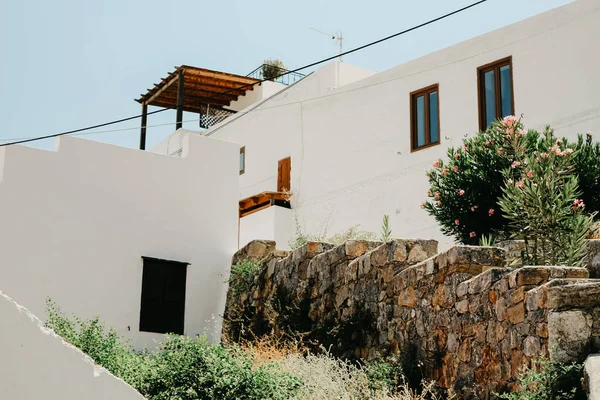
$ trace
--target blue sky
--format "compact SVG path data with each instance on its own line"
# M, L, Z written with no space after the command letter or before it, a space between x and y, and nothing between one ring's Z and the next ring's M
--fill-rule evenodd
M152 0L120 0L98 1L66 0L19 0L0 3L0 75L3 79L0 95L0 139L41 136L139 114L142 107L134 100L178 65L186 64L245 75L261 64L265 58L280 58L290 70L334 54L338 50L328 38L312 31L311 27L329 32L342 31L344 38L344 49L350 49L410 27L467 5L475 0L372 0L368 1L342 0L287 2L237 0L233 1L179 0L175 2ZM345 62L376 71L381 71L417 57L564 4L570 0L489 0L483 4L440 22L345 57ZM132 147L138 147L139 130L84 136L91 139ZM154 145L172 132L175 127L148 128L148 146ZM170 123L175 120L175 112L170 110L149 118L148 125ZM136 120L103 129L138 127L140 122ZM52 149L53 142L45 140L35 146ZM197 121L184 124L186 128L197 129ZM196 118L194 114L185 114L184 119Z

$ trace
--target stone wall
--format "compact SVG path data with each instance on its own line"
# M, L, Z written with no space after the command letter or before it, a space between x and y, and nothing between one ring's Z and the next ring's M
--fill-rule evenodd
M407 374L436 380L442 388L452 388L466 398L484 398L492 392L511 389L519 372L535 358L548 357L557 361L582 361L589 352L598 347L597 340L600 335L600 281L588 279L589 275L585 268L561 267L535 267L507 268L504 249L466 246L457 246L436 256L437 242L422 240L396 240L385 244L353 240L337 247L323 243L310 243L290 253L274 254L266 244L264 254L255 255L255 259L265 259L265 269L250 282L251 291L244 293L229 291L224 326L224 340L234 341L268 333L296 335L308 343L319 342L340 357L366 359L392 354L400 356Z

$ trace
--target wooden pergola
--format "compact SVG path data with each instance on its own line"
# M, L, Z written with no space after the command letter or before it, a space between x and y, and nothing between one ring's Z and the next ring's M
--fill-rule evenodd
M146 93L141 95L136 101L142 104L142 115L140 139L140 149L144 150L146 142L147 106L155 106L177 110L176 123L176 129L182 128L183 111L205 114L210 107L212 112L219 110L234 112L224 108L237 98L253 88L260 80L243 76L183 65L178 67Z

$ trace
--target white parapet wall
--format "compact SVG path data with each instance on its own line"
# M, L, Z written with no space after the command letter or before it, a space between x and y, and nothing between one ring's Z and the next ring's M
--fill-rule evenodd
M277 206L270 207L245 216L240 219L240 226L239 247L241 248L253 240L271 240L277 242L277 248L283 250L288 250L290 241L294 235L294 219L293 210Z
M187 134L183 142L182 159L64 136L57 143L55 152L19 146L0 148L0 283L4 289L43 319L45 315L45 298L50 297L66 312L85 318L98 316L119 333L133 339L136 349L152 344L163 335L139 331L143 256L188 263L186 280L184 334L191 336L207 333L209 338L218 339L220 332L219 316L223 310L231 256L237 250L238 170L239 145Z
M144 400L143 396L130 386L104 369L94 364L93 360L73 346L67 343L44 325L40 320L24 307L18 304L8 296L0 291L0 376L0 398L8 400L37 400L41 399L54 400Z

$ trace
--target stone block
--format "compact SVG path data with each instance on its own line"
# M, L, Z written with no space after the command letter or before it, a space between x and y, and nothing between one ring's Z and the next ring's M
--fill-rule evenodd
M540 339L535 336L527 336L523 342L523 354L530 358L539 357L541 348L540 343Z
M549 286L548 291L548 301L547 299L548 308L555 309L582 308L594 308L600 306L600 281L590 281L583 280L579 281L565 281L566 285L560 285L560 281L553 281L557 285Z
M588 356L584 364L584 377L586 389L587 397L589 399L594 399L592 400L600 399L600 354L596 354Z
M509 321L514 324L518 324L524 321L525 319L525 308L523 302L508 308L506 310Z
M549 312L548 317L548 339L550 358L553 362L567 363L575 361L582 361L588 355L591 342L592 317L582 311L578 310L577 311Z
M407 261L409 265L418 263L423 261L427 259L428 257L427 253L422 249L420 245L417 244L412 248L408 254Z
M456 292L457 297L460 298L464 297L468 292L469 288L469 281L466 281L459 284L458 284Z
M491 268L473 278L469 281L469 285L468 294L474 294L482 292L488 290L492 285L494 283L501 279L501 278L512 270L504 268Z
M457 311L461 314L464 314L468 312L469 310L469 301L467 298L456 303L455 307Z
M538 285L546 281L550 278L550 267L537 267L527 266L521 268L516 271L516 282L517 286L530 285Z
M398 296L398 305L402 306L413 307L414 307L416 299L415 292L413 288L412 287L408 287L408 288L402 291Z

